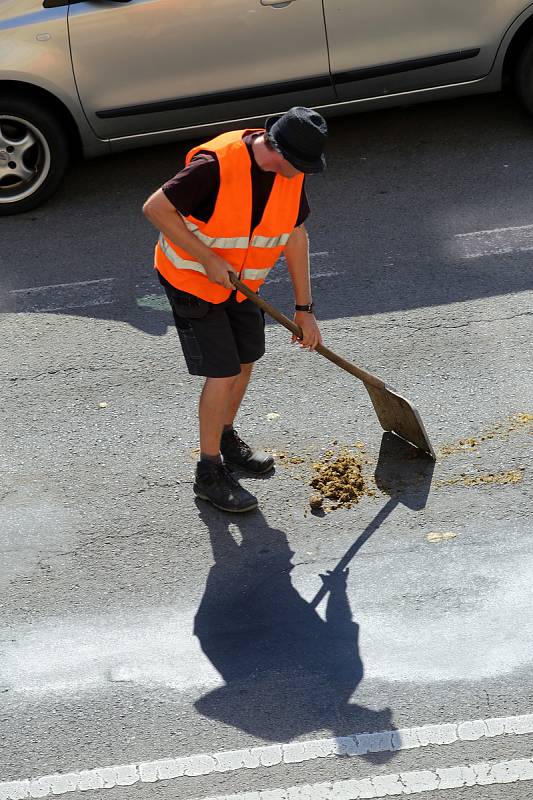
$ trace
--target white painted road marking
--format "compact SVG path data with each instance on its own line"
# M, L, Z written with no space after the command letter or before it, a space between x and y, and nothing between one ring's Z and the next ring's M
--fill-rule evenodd
M80 308L113 303L112 288L115 278L106 278L94 280L11 290L9 294L18 300L16 310L25 311L59 311L63 309ZM459 246L459 255L466 259L478 258L493 255L533 250L533 225L525 225L459 234L454 237ZM158 302L154 306L153 295L148 295L138 301L137 305L158 308ZM334 271L313 274L312 278L338 277L341 273ZM329 251L319 251L310 254L311 259L326 258L330 255ZM270 279L268 283L279 283L290 279L284 276Z
M204 800L353 800L379 798L403 795L412 795L426 792L447 790L466 787L513 783L533 780L533 759L517 759L512 761L484 762L470 765L429 770L422 770L376 776L358 780L352 779L309 785L301 785L284 789L253 791L239 794L223 795L206 798Z
M311 272L311 278L312 280L320 278L333 277L338 277L341 273L334 271L329 271L327 272ZM266 284L268 285L278 283L287 282L291 281L290 276L281 276L267 279Z
M168 300L165 294L153 293L149 293L137 299L136 302L139 307L150 308L154 310L169 310ZM334 271L325 271L321 272L312 272L311 276L313 281L315 279L338 277L341 273ZM265 284L268 285L290 282L291 278L287 275L283 275L279 277L268 277ZM328 255L320 253L315 255Z
M533 250L533 224L524 226L511 227L480 231L457 235L455 238L460 247L460 251L463 257L469 259L493 255Z
M293 764L325 758L360 756L368 753L405 751L430 746L440 746L504 736L517 736L533 733L533 714L512 717L483 719L349 736L270 745L238 750L196 754L192 756L113 766L0 783L0 800L22 800L33 797L43 797L93 789L107 789L139 783L154 783L159 781L276 766L280 764ZM317 794L316 788L306 787L301 795L302 787L284 790L287 794L276 795L266 793L230 796L236 800L288 798L296 800L318 800L322 797L351 800L358 797L382 797L388 794L332 794L334 784L321 784L330 794ZM376 782L378 777L362 781L346 782L351 785L371 785L367 781ZM493 765L490 772L493 777L499 774ZM529 778L513 778L513 780L528 780L533 776L532 772ZM436 776L439 771L427 773ZM489 782L506 782L500 779ZM416 791L430 791L426 788ZM451 786L433 788L452 788Z
M95 280L10 290L10 295L17 300L15 311L56 311L109 304L114 301L112 290L115 277ZM459 254L462 258L471 259L500 254L533 250L533 225L525 225L459 234L454 237L459 246ZM163 295L147 295L137 301L138 306L157 309L168 306ZM312 278L337 277L342 273L334 271L313 273ZM318 251L310 254L311 259L330 257L329 251ZM289 276L272 277L267 282L271 284L289 281Z
M109 304L113 302L113 291L114 277L95 280L10 290L10 294L15 301L15 311L56 311L64 309L82 308L92 306Z
M15 311L38 312L57 311L110 304L114 302L113 289L116 278L105 278L93 280L25 288L12 290L8 292L15 302ZM168 310L168 302L165 295L159 294L149 294L137 300L137 306ZM339 272L314 273L315 278L338 276ZM328 250L309 254L311 258L323 258L329 255ZM289 276L270 279L267 283L277 283L291 280Z
M156 688L163 686L199 699L205 692L225 685L225 681L202 650L198 638L192 635L195 615L204 589L199 587L188 605L178 607L171 603L147 610L140 619L130 615L113 613L61 618L42 618L39 625L21 624L12 629L0 624L0 634L4 640L0 662L0 685L29 698L56 694L76 696L92 687L109 687L116 669L134 685ZM531 642L533 638L533 565L518 554L510 554L495 566L483 565L485 591L477 594L473 603L437 610L428 602L421 611L408 600L403 604L387 603L361 607L357 587L348 589L350 608L357 608L357 622L360 626L359 650L367 679L415 684L442 681L483 681L509 674L518 669L528 669L532 661ZM304 601L310 603L316 593L318 580L304 563L291 571L291 582ZM435 584L435 592L453 590L460 595L464 588L467 571L448 564ZM531 527L528 521L517 518L508 522L508 531L519 540L527 538ZM395 594L409 594L412 576L407 572L398 577ZM484 524L471 521L468 526L472 540L486 535ZM0 529L8 527L13 524L5 517L0 519ZM505 631L505 636L494 637L493 630ZM297 642L302 632L296 627L293 632Z

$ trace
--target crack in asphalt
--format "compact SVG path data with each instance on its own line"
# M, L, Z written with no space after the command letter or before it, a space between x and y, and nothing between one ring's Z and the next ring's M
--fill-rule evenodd
M405 323L370 323L359 325L358 326L363 328L382 329L389 330L406 329L420 332L437 329L448 329L452 330L470 326L471 325L493 323L513 320L522 317L533 316L533 311L526 311L508 316L491 318L486 318L467 320L465 323L451 324L440 323L432 325L412 325ZM344 331L353 331L353 326L347 326L342 328L336 328L335 332L340 333Z

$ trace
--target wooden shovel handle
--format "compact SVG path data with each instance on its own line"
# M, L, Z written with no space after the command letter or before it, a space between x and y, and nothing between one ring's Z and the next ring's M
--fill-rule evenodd
M290 331L299 339L303 339L303 333L300 327L243 283L238 278L235 274L230 272L230 279L235 287L244 295L269 315ZM353 364L323 345L319 344L315 349L320 354L330 361L349 373L361 380L364 384L369 384L379 389L385 388L385 384L376 376Z

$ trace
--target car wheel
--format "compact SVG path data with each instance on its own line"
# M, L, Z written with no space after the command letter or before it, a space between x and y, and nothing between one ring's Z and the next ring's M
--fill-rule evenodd
M41 105L29 99L4 96L0 101L0 216L24 212L36 207L45 201L58 187L65 173L69 159L69 146L66 134L57 119Z
M526 45L516 64L515 77L515 88L519 98L526 109L529 113L533 114L533 37Z

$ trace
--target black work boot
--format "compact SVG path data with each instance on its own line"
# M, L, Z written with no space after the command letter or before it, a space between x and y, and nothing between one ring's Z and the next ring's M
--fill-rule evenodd
M261 474L270 471L274 465L274 460L273 456L261 451L255 451L240 438L234 429L231 429L223 432L221 439L221 452L226 463L232 466L238 467L256 474Z
M197 465L193 490L196 496L211 503L216 507L224 511L240 513L256 509L258 505L257 499L239 484L233 477L224 463L220 463L209 461L200 461Z

